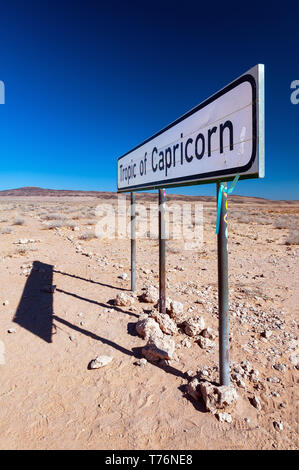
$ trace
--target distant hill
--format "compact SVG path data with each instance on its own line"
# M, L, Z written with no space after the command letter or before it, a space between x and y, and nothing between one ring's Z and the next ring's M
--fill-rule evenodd
M10 189L0 191L0 197L68 197L91 197L105 199L113 199L117 197L117 192L93 191L71 190L62 190L48 189L37 187L20 187L22 188ZM254 203L258 204L277 203L281 202L288 203L298 203L298 201L273 201L268 199L262 198L233 195L229 195L230 202L241 203ZM209 202L215 202L215 197L211 196L192 196L168 194L167 199L172 201L177 200L181 200ZM156 200L158 194L152 193L147 193L137 192L137 195L140 200Z

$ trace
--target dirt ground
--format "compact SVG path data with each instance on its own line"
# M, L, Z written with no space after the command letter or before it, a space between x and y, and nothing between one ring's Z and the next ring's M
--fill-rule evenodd
M0 366L1 371L0 410L0 449L298 449L298 402L297 398L298 362L298 231L299 203L242 200L229 202L229 277L230 299L230 356L232 371L246 360L259 377L255 380L244 378L244 386L236 386L239 398L235 407L231 410L232 423L222 423L199 402L195 402L185 391L191 376L206 368L211 375L210 379L218 381L218 337L212 351L201 349L195 338L189 337L182 331L173 338L176 344L175 357L167 364L160 365L148 362L143 368L136 364L146 341L135 333L135 325L140 314L153 308L152 304L141 303L136 296L133 307L114 307L111 301L121 292L130 293L130 239L99 239L87 235L93 233L97 217L94 211L101 199L92 197L34 197L0 197ZM215 201L203 203L203 245L189 250L180 239L167 241L167 296L184 304L184 311L203 316L207 327L218 328L217 294L217 253ZM137 295L148 285L158 286L158 241L154 239L137 240ZM113 358L110 364L100 369L88 370L88 363L98 355L107 355ZM260 400L261 409L257 409L250 400L255 396ZM123 273L128 274L127 280L118 278ZM187 337L192 347L184 346Z

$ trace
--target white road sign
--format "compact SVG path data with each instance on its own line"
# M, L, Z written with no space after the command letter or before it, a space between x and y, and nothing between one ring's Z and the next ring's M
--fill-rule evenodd
M118 159L117 164L117 177L118 191L128 191L213 182L222 180L227 181L239 174L241 179L259 177L264 177L264 66L259 64L211 97Z

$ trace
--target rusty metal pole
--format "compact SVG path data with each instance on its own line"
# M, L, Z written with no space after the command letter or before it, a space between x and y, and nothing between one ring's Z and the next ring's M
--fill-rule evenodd
M166 280L165 273L166 257L165 224L165 189L159 189L159 309L161 313L166 313Z
M219 317L219 358L220 380L220 385L230 385L229 354L229 319L228 296L228 247L227 212L227 183L223 183L223 190L221 208L219 230L217 237L218 261L218 295ZM217 183L217 202L220 189L220 183Z
M135 291L136 287L136 194L135 192L131 192L131 291Z

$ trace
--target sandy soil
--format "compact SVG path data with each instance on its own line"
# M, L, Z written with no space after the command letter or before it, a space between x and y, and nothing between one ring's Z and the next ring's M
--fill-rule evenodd
M186 393L187 371L194 371L194 375L205 366L210 366L212 380L218 380L218 345L212 353L200 348L195 339L189 337L191 348L181 346L186 336L182 331L173 338L176 344L175 358L167 365L159 366L148 362L144 368L136 364L145 341L136 334L135 325L140 314L153 307L135 300L134 307L114 307L109 302L120 292L130 293L130 240L79 239L83 232L93 231L96 218L92 211L101 200L97 198L22 198L0 197L0 338L1 342L0 449L298 449L298 408L296 402L296 382L299 376L293 359L298 352L297 328L298 308L298 245L284 243L293 233L298 215L299 203L249 202L229 203L229 261L231 360L232 367L246 360L259 372L258 382L245 379L245 389L237 386L239 400L231 412L232 423L221 423L199 402L194 402ZM167 295L183 303L185 311L202 315L207 326L217 329L217 259L215 227L215 202L204 202L204 243L200 249L185 250L181 240L167 242ZM158 286L158 240L137 240L137 294L147 285ZM79 230L63 227L55 229L47 229L45 215L54 211L72 220ZM88 363L102 353L114 358L104 369L88 370ZM260 399L262 410L256 409L249 400L255 395ZM276 220L283 215L285 228L276 228ZM262 336L264 329L273 333L268 339ZM54 286L56 292L45 292L44 287ZM22 225L12 224L18 218L25 219ZM118 275L128 273L128 280L121 280ZM33 240L23 244L16 243L23 238ZM282 423L281 431L275 427L274 422Z

